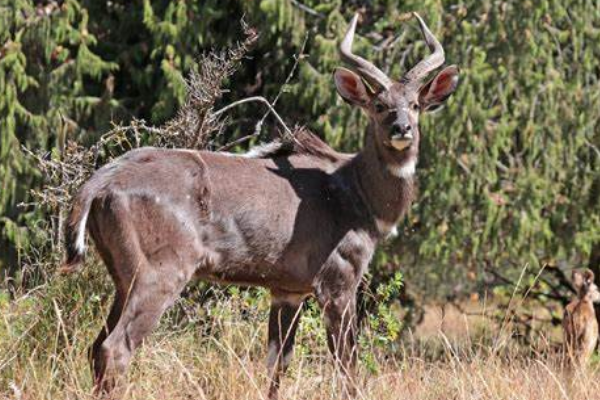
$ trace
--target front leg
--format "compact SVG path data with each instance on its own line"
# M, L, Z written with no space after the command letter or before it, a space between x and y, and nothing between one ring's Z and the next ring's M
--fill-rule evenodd
M350 290L334 297L324 296L319 298L319 302L323 310L327 333L327 341L329 349L345 378L344 385L344 389L345 395L353 398L356 392L355 373L357 354L356 341L357 327L355 291Z
M275 292L272 292L272 298L269 319L268 333L269 349L267 365L270 384L268 396L270 400L276 400L280 383L281 374L285 373L291 361L293 351L294 341L304 297L299 295Z
M327 344L331 352L335 358L340 364L344 373L351 376L356 362L356 302L354 299L354 294L349 294L336 299L332 299L323 306L323 310L325 317L325 321L327 332Z
M357 354L356 342L357 326L356 303L356 293L363 269L355 266L342 257L332 257L329 265L325 267L318 277L315 292L319 303L323 311L327 333L328 347L345 378L343 382L344 386L343 391L345 397L355 397L356 392L355 369Z

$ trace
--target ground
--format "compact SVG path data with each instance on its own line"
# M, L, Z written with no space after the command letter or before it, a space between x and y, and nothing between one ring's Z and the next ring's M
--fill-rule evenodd
M561 337L552 332L525 347L509 338L510 322L500 328L481 316L482 302L469 302L464 305L467 315L448 305L442 315L440 305L428 305L424 322L413 331L408 333L394 346L383 348L368 340L361 341L358 399L444 399L469 400L492 399L600 399L600 376L596 362L586 371L570 373L561 368L556 345ZM134 358L124 399L264 399L267 386L265 373L267 298L257 301L239 294L202 307L196 318L210 322L201 326L193 317L173 318L173 314L145 343ZM92 341L100 322L90 317L108 307L109 300L87 293L85 276L68 282L70 286L59 294L46 287L15 300L1 302L2 320L0 324L0 398L29 400L46 399L93 399L91 376L87 365L86 348ZM294 362L282 385L281 399L340 399L340 376L328 358L322 329L318 317L302 319Z

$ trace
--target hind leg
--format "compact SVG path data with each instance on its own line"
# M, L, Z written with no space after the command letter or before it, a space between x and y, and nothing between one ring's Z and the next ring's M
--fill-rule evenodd
M110 312L104 325L100 331L90 350L90 360L92 372L97 383L102 374L102 372L106 367L102 364L103 360L101 356L101 346L110 333L113 331L121 315L124 304L124 296L117 290Z
M285 373L291 361L295 337L297 329L304 296L282 293L272 292L272 298L268 328L268 333L269 353L267 363L268 372L270 379L268 398L274 400L278 399L278 391L280 384L281 374Z
M357 354L356 341L357 326L356 315L356 293L360 277L353 268L341 263L334 267L327 269L318 277L318 284L315 291L319 303L323 311L326 326L328 347L335 361L343 376L343 398L354 398L356 394L356 385L355 370Z
M153 266L143 268L144 273L134 279L131 289L125 299L123 310L114 328L98 348L95 357L97 366L95 370L95 381L97 390L106 393L113 391L125 377L128 365L135 349L141 344L143 340L157 325L162 315L176 300L185 286L189 278L182 273L177 273L172 269L163 268L161 273Z

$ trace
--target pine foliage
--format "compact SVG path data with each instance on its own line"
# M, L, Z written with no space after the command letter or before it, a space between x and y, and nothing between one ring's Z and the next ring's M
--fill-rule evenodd
M33 206L18 207L30 201L29 189L41 186L40 175L21 147L59 157L67 138L88 146L112 128L111 123L128 123L135 117L160 125L173 117L186 100L186 76L194 77L194 65L208 50L230 46L244 36L239 22L242 18L261 34L253 51L243 60L238 74L219 77L229 92L205 93L220 105L258 94L276 102L278 111L289 123L306 125L339 150L352 151L359 147L366 119L358 110L350 108L335 93L330 73L339 63L337 44L351 15L358 10L362 17L355 49L397 78L428 51L409 12L418 10L445 47L448 62L461 68L461 86L443 111L422 118L422 147L419 168L420 194L399 235L378 257L379 266L400 263L406 272L407 280L449 292L458 283L476 288L484 281L484 270L493 268L517 275L523 265L571 267L585 262L600 242L600 46L600 10L594 2L554 0L513 2L484 0L456 3L436 0L404 1L379 0L360 4L335 0L263 0L252 2L237 0L171 1L161 0L95 2L83 0L36 2L29 0L0 0L0 222L3 269L15 269L43 214ZM237 108L226 125L209 145L215 147L252 133L266 111L254 103ZM279 128L268 118L261 137L253 140L269 140ZM196 147L207 144L181 142L181 146ZM178 118L193 118L184 112ZM293 78L287 79L297 63Z

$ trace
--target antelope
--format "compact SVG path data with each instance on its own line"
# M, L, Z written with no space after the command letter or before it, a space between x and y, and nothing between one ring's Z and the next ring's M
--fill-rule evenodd
M298 321L306 297L314 295L324 314L329 350L351 386L356 356L356 291L378 243L387 237L413 201L419 146L419 115L440 106L458 87L458 67L447 66L426 82L425 77L444 64L444 49L421 18L415 13L423 37L432 52L396 81L351 50L358 18L355 14L340 45L341 57L351 69L336 68L332 77L341 99L363 110L369 119L362 150L355 154L338 153L309 131L299 132L292 147L279 140L244 155L177 149L141 148L129 152L96 171L77 194L67 222L65 272L77 270L84 260L86 228L115 284L116 293L110 313L90 352L96 390L109 394L124 375L133 352L157 324L163 312L174 303L190 279L267 287L272 295L268 327L268 350L269 398L276 399L281 377L290 363Z
M569 362L583 368L588 362L596 347L598 340L598 325L594 307L594 303L600 302L600 292L594 281L594 274L590 269L574 270L572 276L573 283L576 293L576 297L567 305L563 319L563 331L564 337L565 353Z

